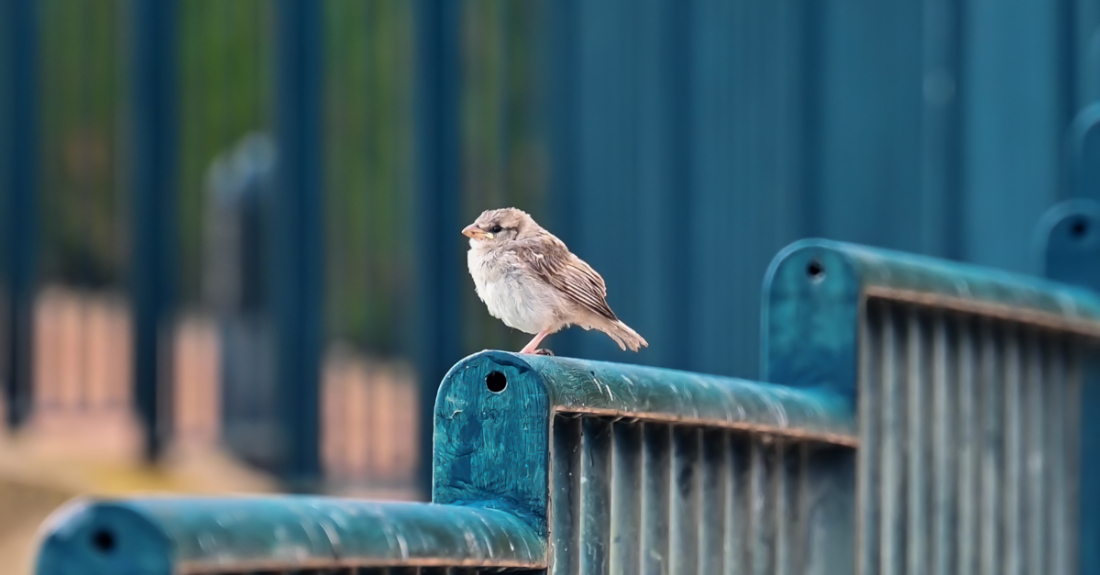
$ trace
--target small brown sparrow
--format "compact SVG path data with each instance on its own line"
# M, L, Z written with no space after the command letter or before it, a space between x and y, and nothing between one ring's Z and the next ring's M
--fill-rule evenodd
M536 336L519 353L537 353L538 346L545 337L572 325L588 330L594 328L607 334L623 349L635 351L648 344L645 339L617 318L606 301L607 291L603 278L586 263L570 252L563 242L536 223L527 213L513 207L486 211L461 232L470 239L468 265L478 296L486 305L491 315L501 320L510 327Z

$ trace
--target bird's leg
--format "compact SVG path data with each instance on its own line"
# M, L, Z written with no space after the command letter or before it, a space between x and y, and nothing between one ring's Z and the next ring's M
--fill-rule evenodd
M550 329L546 329L539 332L524 348L519 351L520 354L531 354L535 352L538 346L544 338L550 334Z

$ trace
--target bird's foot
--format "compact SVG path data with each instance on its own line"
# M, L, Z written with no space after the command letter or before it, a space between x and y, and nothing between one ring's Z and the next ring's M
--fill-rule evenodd
M547 349L538 349L534 351L535 356L536 355L550 356L554 356L554 354L551 350Z

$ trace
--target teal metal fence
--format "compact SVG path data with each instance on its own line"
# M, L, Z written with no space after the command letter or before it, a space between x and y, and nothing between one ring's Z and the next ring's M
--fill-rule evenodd
M245 572L476 573L500 571L566 573L1005 573L1096 574L1100 500L1090 487L1100 481L1100 368L1100 296L1078 287L911 255L834 242L808 241L790 246L774 260L765 283L763 351L768 383L649 367L488 351L467 357L449 370L436 397L432 503L400 504L299 496L205 499L178 498L80 502L51 519L38 560L38 574L229 574Z

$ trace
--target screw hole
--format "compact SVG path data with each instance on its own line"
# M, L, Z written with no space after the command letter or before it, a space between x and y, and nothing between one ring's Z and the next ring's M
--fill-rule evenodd
M1082 238L1088 231L1088 226L1086 221L1082 220L1077 220L1072 224L1071 229L1071 236L1075 238Z
M114 535L111 531L104 529L100 529L93 533L92 538L92 543L95 549L103 553L109 553L113 551L116 543Z
M807 268L807 273L810 278L815 281L819 281L823 279L825 274L825 270L822 264L815 260L810 262Z
M505 375L498 371L492 371L486 377L486 385L489 391L496 393L500 393L505 390L507 383L507 379Z

